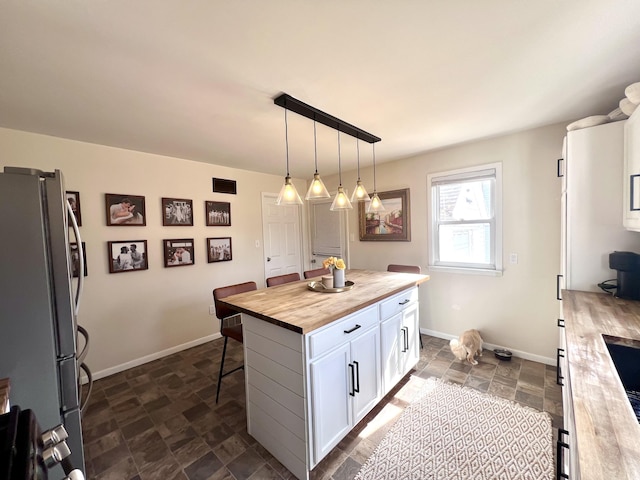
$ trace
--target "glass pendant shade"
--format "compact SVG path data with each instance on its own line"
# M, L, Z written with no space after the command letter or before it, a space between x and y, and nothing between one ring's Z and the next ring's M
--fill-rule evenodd
M291 177L287 175L285 178L285 182L282 188L276 201L276 205L301 205L303 204L302 200L297 191L295 187L291 181Z
M362 201L369 201L369 196L365 188L360 179L358 179L350 200L351 202Z
M327 198L331 197L319 174L315 173L306 195L305 198L307 200L314 199Z
M368 213L375 212L381 212L386 211L377 193L375 191L368 206L367 211Z
M344 191L344 189L342 186L338 186L338 191L334 199L330 208L331 211L352 209L353 208L349 199Z

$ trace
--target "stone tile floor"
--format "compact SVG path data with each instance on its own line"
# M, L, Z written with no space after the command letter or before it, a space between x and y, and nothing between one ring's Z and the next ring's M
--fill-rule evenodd
M152 480L293 479L293 475L246 433L244 378L240 371L223 378L219 404L215 405L215 388L223 340L219 339L96 381L83 422L87 478L98 480ZM499 361L487 350L474 367L456 360L450 351L446 340L423 335L424 348L417 366L311 473L312 479L351 480L419 389L423 380L431 376L441 378L548 412L553 420L554 432L562 423L561 389L556 384L556 368L514 357L510 362ZM225 365L230 369L242 362L242 346L230 340Z

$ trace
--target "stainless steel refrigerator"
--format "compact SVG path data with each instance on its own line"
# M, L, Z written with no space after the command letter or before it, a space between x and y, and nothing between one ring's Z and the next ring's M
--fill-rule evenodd
M81 400L79 380L81 367L88 345L88 335L77 323L77 312L84 278L82 272L77 279L71 279L71 264L69 248L69 223L78 249L82 255L82 244L76 222L70 215L62 173L11 167L6 167L0 175L0 250L2 257L0 264L0 378L9 377L11 386L10 403L21 408L33 410L42 429L47 429L62 423L68 432L67 443L72 452L69 458L74 467L85 472L81 425ZM63 478L62 468L56 466L48 478ZM78 264L83 267L84 261L81 257Z

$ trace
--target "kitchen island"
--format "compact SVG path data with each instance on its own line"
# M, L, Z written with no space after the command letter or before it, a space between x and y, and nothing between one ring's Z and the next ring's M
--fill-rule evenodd
M356 270L348 270L345 278L355 283L351 290L338 293L321 293L307 289L311 279L226 297L222 302L243 314L247 424L248 432L295 475L300 479L309 479L309 473L355 426L416 364L419 358L418 285L430 279L427 275Z
M565 428L569 433L568 443L572 448L567 452L572 463L570 478L580 478L584 480L617 479L640 479L640 427L624 389L605 341L621 345L640 346L640 301L623 300L609 294L563 290L562 296L565 325L563 330L566 369L561 371L564 381L563 391Z

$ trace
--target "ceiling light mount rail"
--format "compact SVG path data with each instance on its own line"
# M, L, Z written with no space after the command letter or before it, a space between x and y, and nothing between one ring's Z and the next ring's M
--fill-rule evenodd
M336 130L372 144L381 141L381 138L371 134L320 110L284 93L273 99L275 104L288 110L316 121Z

